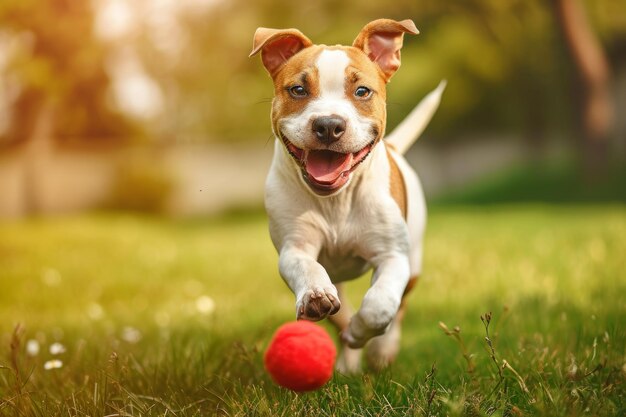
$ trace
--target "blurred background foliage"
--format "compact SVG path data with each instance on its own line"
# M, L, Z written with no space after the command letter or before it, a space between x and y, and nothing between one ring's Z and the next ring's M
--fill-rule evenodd
M7 0L0 5L0 38L3 49L3 88L2 95L11 119L5 122L3 136L10 140L24 140L31 135L38 116L43 112L54 112L54 135L59 138L82 136L92 138L133 133L133 124L117 109L107 102L107 94L110 84L110 75L106 73L105 62L108 50L97 38L93 30L94 11L89 2L22 0Z
M438 138L432 146L468 141L481 135L521 138L530 148L539 152L548 142L561 140L578 153L590 153L584 146L586 133L582 111L588 85L568 41L559 7L567 7L568 0L467 0L463 1L403 0L384 2L336 1L236 0L97 0L76 2L72 0L3 0L0 4L0 146L26 142L38 134L60 141L81 142L128 140L154 144L191 143L264 143L270 134L269 105L273 92L271 82L257 59L247 58L255 27L297 27L317 43L351 43L363 24L380 17L413 19L422 34L405 39L402 67L389 85L389 129L399 122L442 78L449 81L441 109L428 133ZM621 0L579 0L591 33L609 69L604 89L609 85L614 117L596 142L603 143L599 166L625 149L623 103L626 93L614 86L626 84L626 3Z
M395 19L413 18L422 34L405 39L402 68L390 85L390 125L397 123L428 90L444 77L450 84L441 112L433 125L443 137L459 137L469 130L513 130L533 135L565 131L572 123L576 80L553 11L553 0L470 0L458 2L400 0L391 2L319 1L302 3L279 0L243 1L195 0L187 2L113 1L77 2L69 0L3 0L0 10L3 43L10 51L3 73L15 109L10 136L25 136L37 107L50 98L58 113L56 127L59 136L105 136L133 133L137 125L158 138L232 141L253 139L269 130L267 106L257 102L272 97L272 87L258 61L247 57L255 27L297 27L317 43L350 43L364 24L383 15ZM626 63L626 17L623 2L614 0L585 1L585 8L614 68L621 69ZM110 101L111 78L129 75L120 73L114 66L137 66L151 78L141 92L156 101L151 109L137 109Z

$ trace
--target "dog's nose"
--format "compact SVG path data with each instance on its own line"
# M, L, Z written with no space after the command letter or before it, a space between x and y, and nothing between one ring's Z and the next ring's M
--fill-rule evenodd
M312 129L318 139L325 144L329 144L338 140L342 136L346 129L346 123L344 119L338 116L333 115L331 116L325 116L316 118L312 124Z

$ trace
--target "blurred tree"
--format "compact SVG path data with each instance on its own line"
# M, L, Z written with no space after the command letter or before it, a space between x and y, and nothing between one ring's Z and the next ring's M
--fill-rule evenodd
M9 65L8 72L17 80L19 92L12 109L12 122L7 133L7 142L27 141L36 132L45 137L64 138L109 138L113 136L127 135L136 129L107 103L107 93L110 80L104 69L105 51L93 34L93 12L90 2L67 0L3 0L0 4L0 26L18 38L22 47Z
M585 160L586 175L597 175L606 170L607 162L608 141L613 119L613 105L610 93L610 74L609 65L602 47L590 24L589 19L580 0L553 0L554 13L562 33L577 73L576 86L580 88L579 100L577 112L580 116L577 119L584 137L583 153Z
M210 7L199 10L181 5L170 18L176 19L177 30L170 29L171 35L177 39L176 48L164 48L154 41L154 32L159 30L145 21L135 44L147 71L160 84L168 117L160 121L162 134L168 137L174 137L187 141L237 141L246 140L259 135L259 126L269 126L268 107L262 104L269 101L273 93L271 86L261 68L248 57L253 32L259 22L264 21L263 15L286 16L290 8L295 12L296 6L274 1L251 2L235 0L215 3Z
M137 130L107 104L109 79L104 69L105 52L93 35L93 13L90 2L67 0L3 0L0 4L0 27L19 40L20 47L9 64L7 71L19 92L12 106L10 123L3 142L19 145L21 162L21 177L24 184L22 202L24 212L38 212L46 191L42 181L47 174L47 164L53 151L53 142L73 138L81 140L103 138L126 135Z

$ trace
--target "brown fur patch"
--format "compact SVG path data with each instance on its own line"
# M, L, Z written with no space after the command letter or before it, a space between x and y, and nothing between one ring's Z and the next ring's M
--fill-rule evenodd
M384 79L384 75L378 66L371 61L361 50L353 47L342 47L350 59L350 63L346 69L345 95L352 103L360 115L366 117L374 122L377 137L382 137L386 121L386 84ZM356 89L362 86L366 87L372 91L371 96L366 99L362 99L355 96Z
M401 172L389 150L387 150L387 156L389 161L390 171L390 192L393 198L398 205L402 213L404 219L406 220L407 216L407 202L406 189L403 177Z
M403 296L404 297L409 293L410 293L417 283L418 279L419 276L414 276L410 278L404 291Z
M275 92L275 96L272 103L272 120L274 124L275 131L278 132L278 127L275 123L285 116L298 113L304 110L307 104L319 96L319 74L315 62L317 58L323 49L321 46L313 45L302 50L287 61L281 69L276 74L274 80ZM290 95L289 88L296 85L301 85L307 90L308 94L306 97L295 98Z
M409 281L406 286L404 291L399 309L396 318L397 323L400 324L403 318L406 311L407 296L412 290L417 283L418 279L418 276L410 277Z

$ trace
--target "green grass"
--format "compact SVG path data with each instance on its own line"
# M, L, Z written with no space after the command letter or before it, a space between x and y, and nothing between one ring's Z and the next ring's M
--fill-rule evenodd
M262 354L276 327L294 317L294 298L277 274L277 259L262 215L233 215L215 219L171 220L122 214L95 214L73 217L0 223L0 415L139 416L321 416L532 415L565 416L626 415L626 213L623 206L537 206L437 207L431 211L426 243L425 273L411 296L401 353L395 365L381 374L365 373L354 378L336 374L328 385L314 393L299 396L274 385L262 368ZM355 305L368 285L366 277L349 285ZM481 315L494 313L488 330L494 351L489 348ZM36 356L28 355L26 344L35 339L42 349ZM67 351L55 356L48 351L53 342L62 342ZM44 364L55 357L63 362L59 369L45 370Z

